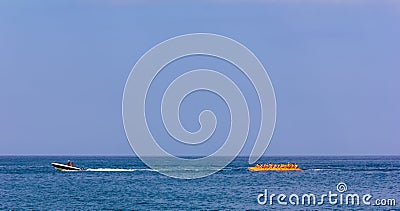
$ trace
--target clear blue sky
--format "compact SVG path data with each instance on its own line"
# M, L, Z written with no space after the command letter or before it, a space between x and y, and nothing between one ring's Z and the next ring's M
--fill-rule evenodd
M224 35L239 41L255 53L267 70L275 89L277 101L277 120L275 133L266 154L271 155L341 155L400 154L400 5L400 1L348 1L344 0L326 1L278 1L268 0L234 1L203 1L199 3L184 1L140 1L132 2L123 0L95 1L13 1L2 0L0 7L0 154L73 154L126 155L133 154L124 133L121 112L121 101L125 82L134 64L145 52L158 43L172 37L188 33L205 32ZM219 146L218 137L223 137L227 130L226 106L219 98L207 93L192 94L182 107L182 121L189 130L197 130L197 110L210 107L219 112L221 119L217 137L214 147ZM194 66L204 64L200 57L200 61L183 61L180 67ZM163 131L157 129L157 117L149 117L154 124L153 131L161 136ZM243 154L249 153L252 146L250 141L243 150ZM209 149L205 148L196 153L208 153ZM161 82L171 79L158 78Z

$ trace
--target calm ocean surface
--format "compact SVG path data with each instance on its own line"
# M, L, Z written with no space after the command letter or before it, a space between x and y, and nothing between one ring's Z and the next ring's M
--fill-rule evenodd
M224 169L210 176L204 178L191 180L175 179L162 175L148 168L137 157L86 157L26 156L0 156L0 210L40 209L57 210L61 209L72 210L112 209L135 210L196 210L200 209L229 210L329 210L345 209L358 210L400 210L400 156L382 157L263 157L259 162L285 163L290 162L297 163L305 170L301 172L248 172L247 158L239 157ZM369 206L362 204L358 205L331 205L326 198L324 205L280 205L274 200L272 206L269 201L264 205L257 204L257 196L267 189L269 194L284 194L288 197L292 194L300 195L311 193L316 195L318 201L322 194L334 193L339 194L336 186L342 181L348 186L344 194L372 195L371 204L374 204L376 199L396 199L396 206ZM51 165L53 161L64 163L70 158L78 167L90 168L90 171L74 172L58 172Z

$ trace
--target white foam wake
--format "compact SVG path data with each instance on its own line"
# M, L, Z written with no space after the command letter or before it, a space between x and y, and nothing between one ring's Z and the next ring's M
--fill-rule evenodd
M103 172L125 172L142 171L155 171L152 169L128 169L112 168L97 168L95 169L90 168L86 169L86 171Z

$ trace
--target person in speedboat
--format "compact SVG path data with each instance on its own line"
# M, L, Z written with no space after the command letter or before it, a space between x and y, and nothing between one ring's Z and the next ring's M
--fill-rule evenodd
M69 159L66 164L68 166L74 167L72 166L74 166L73 161L72 163Z

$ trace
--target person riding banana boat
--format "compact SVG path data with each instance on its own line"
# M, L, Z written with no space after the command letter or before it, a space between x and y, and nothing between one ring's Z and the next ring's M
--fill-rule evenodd
M290 163L284 164L274 164L270 163L268 164L257 164L253 167L249 167L248 170L253 171L302 171L302 169L297 166L299 165Z

